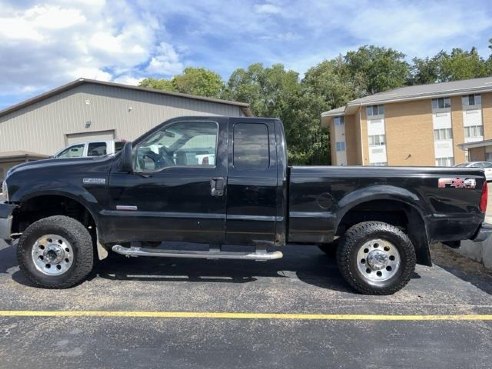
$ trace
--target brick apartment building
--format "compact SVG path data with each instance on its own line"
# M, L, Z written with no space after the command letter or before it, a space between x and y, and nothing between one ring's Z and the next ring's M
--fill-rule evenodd
M449 166L470 160L492 160L492 77L478 79L405 87L384 92L351 101L345 106L321 114L321 124L330 128L331 157L333 165L362 165Z

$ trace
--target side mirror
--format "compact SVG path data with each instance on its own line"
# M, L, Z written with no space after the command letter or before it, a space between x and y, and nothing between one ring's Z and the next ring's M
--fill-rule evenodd
M120 163L120 167L121 171L130 173L133 171L132 154L132 142L126 142L121 151Z

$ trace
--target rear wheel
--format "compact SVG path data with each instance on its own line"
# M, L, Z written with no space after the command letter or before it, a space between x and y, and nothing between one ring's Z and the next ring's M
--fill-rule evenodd
M39 287L50 288L67 288L75 285L84 280L93 268L93 245L91 236L86 228L75 219L64 216L53 216L34 222L24 231L19 241L17 252L17 256L20 268L31 282Z
M364 222L355 225L349 229L341 239L337 256L337 260L340 271L345 280L357 291L364 294L386 295L395 293L406 285L409 281L415 268L416 260L415 249L407 235L395 226L381 222Z

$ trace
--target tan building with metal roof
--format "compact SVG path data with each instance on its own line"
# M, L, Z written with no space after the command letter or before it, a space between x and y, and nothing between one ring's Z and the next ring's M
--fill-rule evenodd
M170 92L133 86L86 79L79 79L21 103L0 111L0 153L3 171L18 162L18 155L10 159L6 153L24 151L31 153L31 159L52 155L63 147L74 143L98 140L105 141L116 139L132 140L164 121L177 116L208 115L247 116L251 115L249 104Z
M468 160L463 144L492 139L492 77L399 88L351 101L345 106L321 114L322 125L329 127L332 165L359 165L450 166ZM488 152L483 152L483 160L492 160L492 146Z

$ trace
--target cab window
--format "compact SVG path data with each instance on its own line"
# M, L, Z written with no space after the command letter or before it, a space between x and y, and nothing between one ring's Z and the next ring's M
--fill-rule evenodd
M178 166L191 167L189 166L211 167L215 167L218 130L218 125L216 122L204 121L197 121L195 122L178 122L165 127L155 132L134 147L134 164L135 170L140 172L157 171L167 167Z

